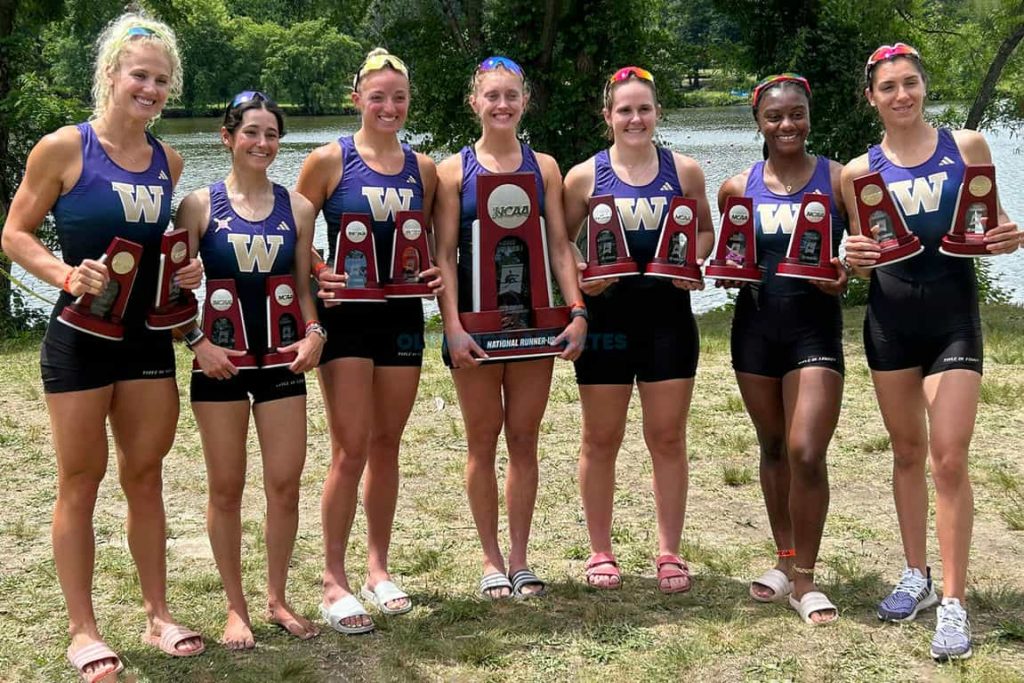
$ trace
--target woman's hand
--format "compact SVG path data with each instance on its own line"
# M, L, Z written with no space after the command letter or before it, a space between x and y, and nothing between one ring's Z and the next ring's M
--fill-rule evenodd
M318 285L317 297L327 302L335 299L335 292L346 287L348 278L347 274L341 273L335 273L330 267L320 267L316 277Z
M671 283L677 288L690 291L704 290L705 286L705 282L702 279L698 282L673 278ZM704 258L698 258L696 262L698 269L702 267L704 263Z
M195 290L201 285L204 274L204 269L202 261L197 258L192 258L187 265L178 270L175 276L176 284L182 288L188 290Z
M872 237L860 233L860 235L850 235L845 239L846 261L854 268L869 268L875 265L881 254L880 244ZM877 235L880 228L876 225L871 227L871 235Z
M836 269L839 276L836 281L813 280L809 281L820 290L825 293L835 296L840 296L845 292L848 285L848 274L846 268L843 266L838 257L834 257L829 261Z
M605 278L584 282L582 278L582 273L587 267L587 263L577 262L577 268L579 272L578 277L578 285L581 291L588 296L598 296L614 283L618 282L619 278L615 277L609 278Z
M985 233L984 238L987 250L992 254L1008 254L1017 250L1021 244L1024 234L1019 229L1016 223L1010 222L1000 224Z
M211 378L222 380L229 379L238 374L239 370L229 359L233 356L244 356L247 352L243 350L228 349L215 345L205 337L195 344L192 348L199 366L204 375Z
M325 340L319 333L307 333L303 339L284 347L277 347L278 353L297 353L297 357L289 366L289 370L296 374L300 374L317 367Z
M440 294L444 291L444 284L440 269L437 265L432 266L420 272L419 275L420 279L424 281L431 290L434 297Z
M583 352L586 340L587 330L587 322L584 317L579 316L570 321L569 325L555 339L551 344L557 346L566 343L566 347L558 357L567 360L576 360Z
M89 259L84 259L79 265L72 268L70 272L70 277L65 278L67 285L65 289L73 296L77 298L85 294L99 295L103 292L109 281L109 272L106 265L101 261Z
M478 366L483 360L488 358L486 353L469 334L462 329L444 333L453 370Z

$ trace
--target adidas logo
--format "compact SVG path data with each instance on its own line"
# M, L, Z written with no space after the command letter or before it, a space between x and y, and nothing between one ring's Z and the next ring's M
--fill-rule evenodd
M407 179L407 182L413 184L418 184L416 179L413 175L409 175Z
M278 230L283 231L290 231L290 227L285 223L287 222L281 221L279 225L277 227Z
M944 156L938 165L941 166L954 165L955 163L954 161L947 156Z
M166 173L162 170L161 170L158 177L159 180L169 180L169 179Z
M672 185L668 182L666 181L660 188L661 191L670 191L674 189Z

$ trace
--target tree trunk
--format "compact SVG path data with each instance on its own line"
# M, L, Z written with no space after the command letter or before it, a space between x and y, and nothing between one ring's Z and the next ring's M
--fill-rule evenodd
M13 76L12 71L9 39L12 34L18 4L17 0L0 0L0 102L4 102L10 93ZM7 213L14 189L10 184L13 170L8 167L10 163L9 147L10 137L9 118L0 113L0 234L7 217ZM11 261L0 252L0 320L8 320L11 314L11 285L9 277L11 270Z
M976 130L981 122L985 111L991 99L1003 68L1017 46L1024 37L1024 24L1021 24L1002 42L989 68L981 87L967 117L964 128Z

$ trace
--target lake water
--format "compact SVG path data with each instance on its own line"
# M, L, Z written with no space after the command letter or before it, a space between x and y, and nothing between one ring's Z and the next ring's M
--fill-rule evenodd
M669 112L659 126L659 137L663 143L698 160L705 170L709 198L713 203L720 183L761 158L761 140L757 138L748 107L724 107L680 110ZM181 153L186 161L186 168L174 197L175 204L190 191L222 179L229 169L228 156L218 139L219 121L211 118L197 119L169 119L160 124L160 136ZM273 180L293 188L303 159L313 148L357 130L358 119L350 117L290 117L287 122L287 133L270 174ZM1001 201L1010 216L1024 223L1024 159L1021 142L1004 131L987 131L986 135L997 167ZM1014 301L1024 304L1024 249L1010 256L992 259L992 269L1000 285L1011 293ZM707 291L694 293L693 304L696 311L706 311L727 301L726 291L710 287ZM58 294L55 289L26 276L15 266L15 277L22 278L39 294L51 300ZM315 245L326 247L326 227L322 217L318 217ZM29 298L43 308L48 308L40 300Z

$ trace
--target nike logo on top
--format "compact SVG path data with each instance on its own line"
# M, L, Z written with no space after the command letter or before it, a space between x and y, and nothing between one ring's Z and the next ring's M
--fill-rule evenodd
M666 182L660 187L661 192L662 191L670 191L674 189L671 184L672 183Z
M955 163L954 161L947 156L944 156L940 162L939 161L939 166L954 165Z

